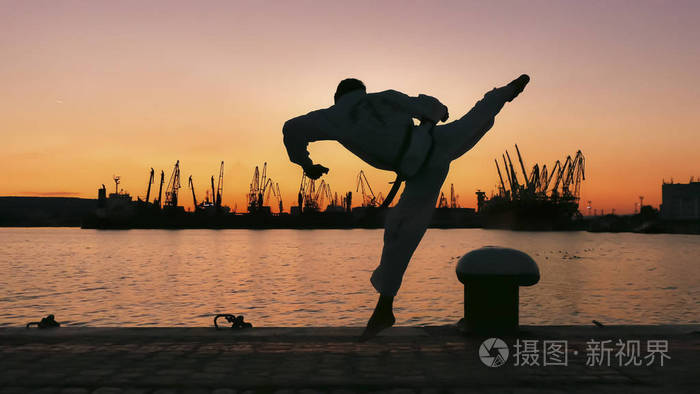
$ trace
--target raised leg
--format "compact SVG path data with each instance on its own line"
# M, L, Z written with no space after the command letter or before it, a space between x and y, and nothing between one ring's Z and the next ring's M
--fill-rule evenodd
M482 99L476 103L474 107L465 115L461 118L448 124L436 126L434 133L436 148L451 160L457 159L473 147L485 134L493 125L495 116L500 112L506 102L511 101L517 89L510 84L499 88L496 88L486 93Z

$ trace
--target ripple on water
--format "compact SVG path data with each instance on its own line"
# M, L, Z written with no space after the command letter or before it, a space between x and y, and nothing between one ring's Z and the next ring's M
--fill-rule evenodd
M109 325L150 326L175 325L210 326L214 311L242 313L257 326L364 325L377 299L369 280L381 253L383 230L313 231L276 230L252 232L245 230L209 230L101 232L75 229L0 229L0 272L11 272L0 280L0 326L18 326L52 312L58 320L73 325ZM453 324L463 315L463 288L454 275L455 264L466 252L482 245L507 245L531 254L539 264L542 278L538 285L521 289L521 321L525 324L588 324L594 319L610 323L697 323L700 300L700 276L695 261L700 249L698 236L568 233L527 233L462 229L428 231L408 268L396 302L398 324ZM27 248L26 240L41 240L40 247Z

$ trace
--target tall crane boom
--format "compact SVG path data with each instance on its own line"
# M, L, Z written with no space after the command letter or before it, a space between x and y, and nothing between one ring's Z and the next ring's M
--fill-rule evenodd
M305 183L306 177L305 173L302 170L302 176L297 200L299 209L302 209L304 198Z
M530 183L528 179L526 170L520 153L517 144L515 144L516 150L519 160L525 183L526 188L530 189Z
M267 163L265 161L264 163L261 179L260 178L259 188L264 188L265 184L266 186L267 176L266 171L267 167Z
M192 177L190 174L188 181L188 185L191 190L193 200L194 208L195 213L198 209L197 198L196 200L195 189L193 183Z
M505 197L506 190L503 178L499 167L497 159L494 159L495 165L496 163L497 171L498 173L501 186L502 193Z
M560 194L558 190L559 189L559 185L563 179L564 175L571 163L571 156L567 156L567 158L564 164L559 167L559 170L556 175L555 183L552 189L552 192L553 196L557 196Z
M573 194L574 198L579 199L580 197L580 191L581 181L585 179L585 158L580 150L576 154L574 161L576 162L576 170L574 176L574 192ZM640 202L640 211L642 206Z
M222 204L223 185L224 165L224 161L221 161L219 177L217 187L216 196L215 194L216 202L215 204L218 211L221 208Z
M260 177L259 168L260 167L256 166L254 172L250 185L249 189L248 198L248 211L252 213L256 211L259 208L258 203L259 199L258 196L260 184Z
M161 208L162 206L162 192L164 181L164 172L163 170L161 171L159 188L157 204L158 208Z
M214 176L212 175L210 179L211 187L211 192L212 202L215 206L216 204L216 196L214 180Z
M323 205L326 194L326 189L327 185L324 180L322 180L318 188L314 197L314 199L316 203L320 210Z
M165 205L168 207L176 207L178 204L178 193L181 186L180 183L180 176L179 159L175 165L169 181L168 186L166 192L166 200Z
M364 172L361 170L359 174L358 173L356 192L361 190L363 198L363 206L377 206L377 198L373 192ZM365 185L368 191L369 189L369 194L366 192Z
M509 186L511 190L511 196L512 198L514 187L514 182L511 178L511 174L509 170L508 169L508 164L507 162L504 154L502 154L502 157L504 165L504 170L507 176L508 182L509 182Z
M517 180L517 175L512 164L512 163L511 159L507 150L506 151L506 156L508 160L509 167L507 167L507 171L510 170L510 178L512 181L511 188L512 186L512 196L514 197L518 194L519 184Z
M276 190L276 195L278 199L279 209L279 210L280 215L283 211L283 203L281 194L278 183L277 182L275 186Z
M536 190L538 193L542 193L546 194L549 176L548 171L546 164L544 164L541 169L539 179L539 184L540 182L538 189Z
M560 170L561 172L561 163L558 159L553 166L551 174L549 174L543 187L543 191L546 193L553 178Z
M539 165L536 163L533 167L529 178L528 189L531 192L535 192L541 187L540 172Z
M150 174L147 189L147 193L146 197L145 202L148 203L150 198L151 186L154 182L154 170L152 167L150 170Z
M270 194L273 189L274 186L272 178L268 178L265 184L262 189L262 194L264 202L264 205L262 200L261 202L261 206L266 206L269 204L269 200Z

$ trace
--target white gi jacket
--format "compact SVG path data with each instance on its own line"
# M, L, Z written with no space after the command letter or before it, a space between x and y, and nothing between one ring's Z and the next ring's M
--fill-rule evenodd
M329 108L313 111L305 115L288 120L283 127L284 141L290 160L304 167L313 165L306 147L309 142L321 140L336 140L353 153L376 168L398 172L407 177L416 173L425 159L432 143L428 130L433 126L426 122L419 126L414 126L413 119L426 120L434 124L441 121L448 109L434 97L423 95L412 97L393 90L367 94L359 89L340 97L337 103ZM408 131L412 133L409 147L399 163L401 146Z

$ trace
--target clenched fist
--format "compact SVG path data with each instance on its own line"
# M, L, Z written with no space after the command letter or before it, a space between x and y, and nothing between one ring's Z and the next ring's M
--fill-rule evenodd
M315 180L319 178L324 174L328 173L329 169L319 164L316 164L311 166L304 169L305 174L310 178Z

